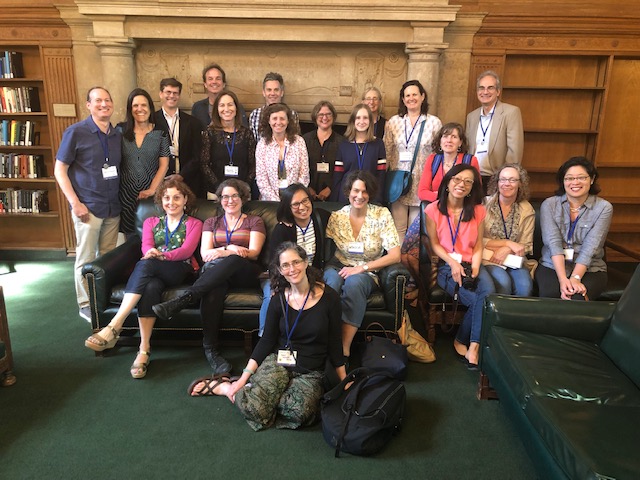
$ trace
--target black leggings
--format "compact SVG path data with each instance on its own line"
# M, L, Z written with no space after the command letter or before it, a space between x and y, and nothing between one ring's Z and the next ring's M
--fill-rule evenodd
M538 286L539 297L560 298L561 293L558 279L554 269L539 265L535 272L535 279ZM587 290L587 297L591 300L596 300L606 288L607 282L607 272L586 272L581 281L585 286ZM574 299L583 299L582 295L574 295Z
M200 309L203 326L203 344L205 348L218 348L218 335L224 307L224 301L229 287L260 288L258 277L261 268L254 262L234 254L230 256L215 260L213 264L205 265L204 271L189 290L196 299L201 299Z

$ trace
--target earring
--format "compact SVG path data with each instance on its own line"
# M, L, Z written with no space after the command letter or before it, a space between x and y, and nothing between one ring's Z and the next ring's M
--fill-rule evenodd
M471 197L471 193L469 193L466 197L470 198Z
M445 189L445 192L449 192L449 190L447 186Z
M462 150L461 146L459 146L457 150L459 152L463 151Z

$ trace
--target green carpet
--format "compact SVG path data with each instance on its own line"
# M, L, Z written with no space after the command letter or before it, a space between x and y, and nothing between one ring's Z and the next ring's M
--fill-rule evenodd
M67 479L170 479L174 478L355 479L401 478L406 479L535 479L532 465L514 427L509 423L498 401L478 401L475 396L478 373L468 372L453 356L450 337L441 334L436 346L437 362L430 365L411 363L407 380L407 413L403 431L378 455L368 458L345 455L335 460L332 449L324 442L319 425L305 430L253 432L230 402L223 398L190 398L185 391L192 379L209 372L200 348L155 347L147 378L134 381L127 372L135 356L135 347L120 347L99 359L82 344L91 331L89 325L77 315L71 261L39 263L15 263L15 273L4 264L0 276L5 292L17 380L14 386L0 389L0 479L56 478ZM240 348L227 348L222 351L238 371L247 362Z

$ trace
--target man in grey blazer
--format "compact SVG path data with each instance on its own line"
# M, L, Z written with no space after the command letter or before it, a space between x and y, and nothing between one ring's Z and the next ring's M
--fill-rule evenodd
M524 142L524 136L521 112L518 107L499 101L499 97L501 93L501 83L498 75L494 71L488 70L480 74L477 81L477 96L482 106L467 115L466 122L466 132L470 152L474 153L479 162L481 174L485 188L490 177L505 163L521 163L523 154Z

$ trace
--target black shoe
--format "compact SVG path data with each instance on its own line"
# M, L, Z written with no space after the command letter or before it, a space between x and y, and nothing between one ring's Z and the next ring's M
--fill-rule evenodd
M214 375L227 375L231 373L232 367L230 363L225 359L214 349L206 348L205 346L205 355L210 364L211 368Z
M158 304L152 306L154 313L160 318L164 320L168 320L177 313L188 306L193 302L194 298L192 294L188 292L181 295L171 300Z

